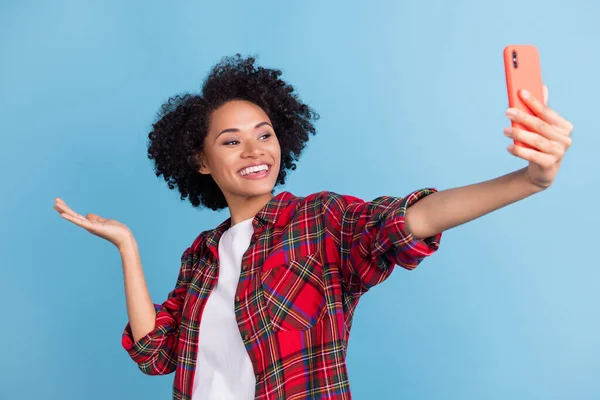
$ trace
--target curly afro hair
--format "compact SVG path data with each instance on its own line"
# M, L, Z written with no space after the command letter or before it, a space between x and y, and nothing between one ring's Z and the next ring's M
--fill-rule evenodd
M287 170L294 170L301 153L311 134L317 133L312 122L320 116L300 100L294 92L294 88L279 78L283 73L279 70L255 66L255 57L243 58L239 53L232 57L225 57L215 65L205 80L200 94L187 94L176 95L163 104L148 136L148 158L154 161L154 169L157 177L163 176L171 190L178 188L182 201L187 197L194 207L204 206L216 211L228 207L225 198L212 176L199 174L199 161L197 155L202 152L212 112L227 102L233 100L245 100L260 106L271 120L281 148L281 165L276 184L284 184Z

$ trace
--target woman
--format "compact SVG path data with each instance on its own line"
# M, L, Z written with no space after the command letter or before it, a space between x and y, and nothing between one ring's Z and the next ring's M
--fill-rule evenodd
M162 175L171 189L175 188L196 207L202 206L217 210L227 207L231 216L215 229L202 232L183 253L180 272L174 289L163 304L153 305L147 289L135 240L128 228L119 222L90 214L84 217L71 210L62 200L56 199L55 208L62 217L115 244L121 253L129 321L123 334L122 344L143 372L154 375L175 372L173 391L174 399L299 399L310 398L351 399L345 360L353 313L362 294L388 277L396 264L411 270L438 248L442 232L548 188L553 182L570 141L571 124L548 107L524 93L521 97L537 116L506 112L511 119L529 126L529 131L505 128L505 135L540 150L509 146L508 152L529 162L528 167L490 181L439 192L434 189L417 190L402 198L384 196L368 202L349 196L326 191L299 198L285 191L274 196L274 186L285 183L286 171L293 169L310 134L316 133L312 121L319 116L297 98L292 87L280 79L281 71L256 67L254 59L235 56L216 65L204 83L201 95L174 96L166 103L149 136L148 156L154 160L157 177Z

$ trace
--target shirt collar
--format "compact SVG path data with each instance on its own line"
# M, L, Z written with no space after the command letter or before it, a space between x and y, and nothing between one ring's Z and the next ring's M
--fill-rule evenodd
M289 192L284 191L275 196L264 206L262 210L257 213L255 220L256 221L257 219L267 224L274 225L278 222L279 218L284 211L288 206L288 205L298 198Z
M263 225L272 226L276 225L278 221L284 223L285 218L280 218L289 205L297 199L297 197L287 191L283 191L272 198L256 215L253 220L252 224L255 230ZM214 229L205 232L204 235L206 239L206 242L213 252L213 253L218 252L218 243L221 236L231 225L231 218L229 217Z

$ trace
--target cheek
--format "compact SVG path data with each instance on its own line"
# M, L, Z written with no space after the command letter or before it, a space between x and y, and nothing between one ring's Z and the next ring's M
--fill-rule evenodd
M271 142L271 147L270 151L274 158L278 161L281 159L281 150L279 142L277 140L273 140L275 141Z
M233 173L232 172L235 167L234 162L235 156L229 152L213 152L211 159L211 169L213 178L217 180L225 178Z
M228 176L235 175L238 167L239 169L239 155L230 153L223 156L221 160L221 166L220 170L221 174Z

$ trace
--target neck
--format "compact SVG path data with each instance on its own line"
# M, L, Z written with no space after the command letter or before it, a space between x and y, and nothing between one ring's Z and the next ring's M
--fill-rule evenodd
M258 212L262 210L269 201L274 197L271 193L267 193L267 194L259 196L247 197L231 199L227 201L230 212L231 220L231 226L235 225L241 222L254 217Z

